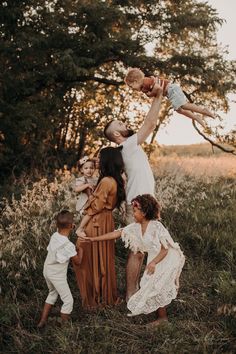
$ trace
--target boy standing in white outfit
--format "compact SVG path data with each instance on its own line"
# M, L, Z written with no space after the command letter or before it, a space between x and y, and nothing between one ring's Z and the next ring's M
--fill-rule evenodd
M47 284L49 291L42 313L38 328L40 328L44 326L47 320L50 309L55 303L59 295L63 303L61 310L61 316L62 320L68 320L73 308L73 299L67 280L67 271L70 258L77 264L81 264L82 256L81 249L78 249L78 255L75 246L68 238L73 227L73 214L66 210L62 210L57 216L56 221L58 231L52 235L47 249L48 253L44 265L43 274Z
M104 135L111 141L123 147L121 151L127 176L126 199L127 203L126 218L126 223L129 224L134 222L131 201L133 199L138 195L147 194L154 196L155 184L153 173L147 157L141 146L156 127L158 117L161 105L163 87L157 85L157 96L153 99L151 107L142 125L136 134L127 128L124 122L116 120L110 121L106 126L104 130ZM126 301L139 289L139 278L144 256L139 252L135 254L130 251L126 267Z

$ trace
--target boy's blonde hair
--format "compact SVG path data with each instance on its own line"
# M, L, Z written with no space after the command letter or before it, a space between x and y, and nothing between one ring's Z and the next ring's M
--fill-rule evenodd
M127 85L131 84L132 83L135 81L139 81L143 79L144 79L145 76L143 72L138 68L130 68L128 71L128 72L124 80Z

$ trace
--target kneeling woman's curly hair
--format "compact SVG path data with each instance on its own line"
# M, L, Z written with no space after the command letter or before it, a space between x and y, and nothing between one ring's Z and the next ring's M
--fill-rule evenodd
M142 194L144 195L139 195L132 200L131 202L134 207L136 207L141 210L144 214L146 219L149 220L158 220L160 219L160 215L161 207L159 203L157 201L152 195L148 194Z

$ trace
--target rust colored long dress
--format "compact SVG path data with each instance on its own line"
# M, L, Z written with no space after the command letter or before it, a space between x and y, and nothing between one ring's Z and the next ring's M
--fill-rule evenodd
M78 287L79 287L82 301L82 306L87 309L91 308L95 308L101 305L112 305L116 303L117 299L117 292L115 268L115 253L114 240L108 240L110 241L90 242L81 242L79 246L83 248L83 257L80 265L74 265ZM85 213L92 216L85 229L86 234L90 237L95 237L109 232L114 231L114 222L112 214L112 211L116 205L117 185L116 181L111 177L104 177L100 182L85 207Z

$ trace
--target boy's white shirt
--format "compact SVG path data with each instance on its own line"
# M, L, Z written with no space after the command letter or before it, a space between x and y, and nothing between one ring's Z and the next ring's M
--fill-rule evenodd
M150 194L154 196L155 186L155 182L152 170L147 157L141 146L137 142L137 134L135 134L125 140L121 145L123 147L121 151L125 166L126 173L128 178L127 179L126 195L127 203L130 204L132 199L141 194Z
M68 237L64 236L57 232L55 232L51 237L50 241L47 248L47 251L53 253L55 252L55 261L59 263L64 263L69 261L69 259L77 254L75 246L71 241L69 241ZM64 246L64 247L61 246L65 245Z

